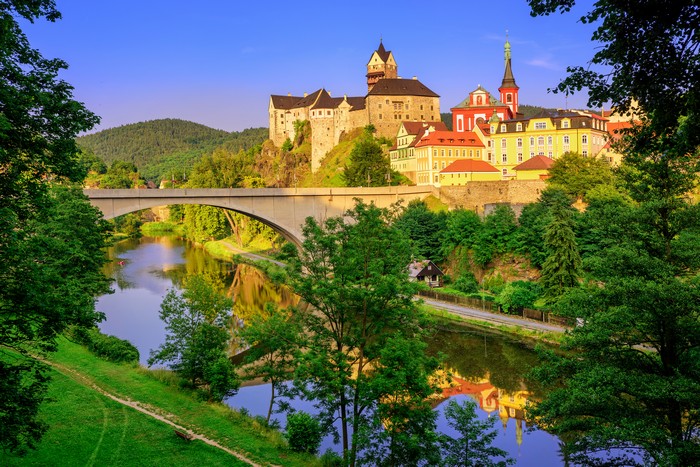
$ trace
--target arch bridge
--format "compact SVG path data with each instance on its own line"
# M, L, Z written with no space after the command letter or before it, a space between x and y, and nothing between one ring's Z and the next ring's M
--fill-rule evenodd
M89 189L83 190L91 203L102 211L106 219L145 209L167 205L190 204L215 206L245 214L266 224L278 231L289 240L299 244L302 239L302 226L306 218L310 216L321 222L328 218L342 215L348 210L354 208L354 199L359 198L368 204L373 202L378 207L385 208L401 200L405 205L415 199L424 199L432 194L438 196L437 190L430 186L397 187L341 188L269 188L247 189L242 188L228 189Z

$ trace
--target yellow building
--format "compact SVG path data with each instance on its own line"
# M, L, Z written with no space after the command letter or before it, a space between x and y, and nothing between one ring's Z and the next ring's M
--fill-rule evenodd
M587 112L571 110L550 112L546 110L531 118L521 118L503 121L496 118L490 119L490 142L487 149L487 161L502 171L504 179L515 178L514 167L540 154L554 160L566 152L577 152L586 157L594 157L601 151L608 141L607 120L597 115Z
M482 160L485 149L485 144L476 132L431 131L426 133L416 144L414 150L416 161L416 185L429 185L440 186L440 171L444 169L449 165L459 159L473 159Z
M501 180L501 172L490 164L482 160L472 159L461 159L453 162L444 169L440 171L440 186L456 186L465 185L469 182L476 181L496 181Z
M427 132L436 131L448 131L446 125L442 122L414 122L406 121L401 123L396 138L396 143L389 151L392 170L399 172L411 180L415 185L416 181L416 160L414 150L416 144Z
M548 178L550 167L554 164L554 160L546 156L538 155L514 167L515 177L516 180L542 180Z

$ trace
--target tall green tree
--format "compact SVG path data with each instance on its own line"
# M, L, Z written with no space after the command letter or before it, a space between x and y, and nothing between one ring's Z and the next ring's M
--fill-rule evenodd
M104 260L105 226L96 210L73 191L49 191L52 184L83 181L87 169L80 161L74 139L76 134L91 129L99 119L72 98L72 86L57 77L67 64L59 59L48 59L32 48L17 21L21 19L32 22L43 18L52 22L61 18L52 0L11 0L0 2L0 284L0 418L0 447L6 451L35 446L46 428L36 415L44 398L48 379L45 368L28 355L55 349L57 335L70 324L93 325L101 317L94 309L95 296L108 291L108 283L99 274Z
M695 84L700 73L698 28L700 9L696 1L622 2L599 0L581 17L581 22L597 24L593 39L601 43L592 59L593 67L571 67L569 76L556 88L561 91L589 88L589 104L595 107L609 101L620 111L630 110L636 101L639 123L623 138L623 164L618 174L631 203L620 203L620 213L596 208L595 215L605 215L612 228L601 230L610 246L590 252L585 263L593 279L590 284L569 290L557 303L560 312L583 320L585 324L573 330L563 345L576 351L575 357L547 355L547 363L536 371L540 379L557 387L533 412L546 425L567 439L566 454L578 463L693 465L700 456L700 400L696 397L700 387L700 311L697 274L700 243L695 241L700 223L699 207L689 202L687 194L696 186L700 169L700 129L698 89ZM534 15L570 10L574 0L530 0ZM602 459L600 453L613 448L626 448L617 451Z
M549 175L547 182L548 186L557 188L573 198L583 198L589 190L599 185L611 184L613 181L612 171L609 163L602 159L594 157L585 157L577 153L570 152L566 152L556 159L548 171Z
M574 225L570 210L557 205L552 211L552 219L545 229L544 242L548 255L542 266L540 283L544 289L544 296L549 301L555 301L568 288L576 287L581 274L581 260L574 232Z
M421 200L414 200L409 203L395 222L395 226L399 229L405 232L410 239L415 253L418 257L430 259L434 261L440 261L443 259L442 254L442 241L446 225L447 214L443 212L437 213L430 211L426 203Z
M364 135L354 146L349 155L349 163L345 168L343 176L346 186L357 187L357 186L372 187L390 185L393 176L389 159L384 153L380 145L374 138L371 132L366 129Z
M227 356L228 344L230 336L229 329L233 301L218 292L201 276L191 276L185 283L182 292L172 289L167 293L161 305L160 317L166 324L166 340L157 350L152 350L148 362L149 366L158 363L166 364L194 387L201 386L207 390L210 400L220 401L238 391L239 381Z
M473 245L474 253L474 258L478 265L484 266L492 260L495 255L504 253L510 250L515 239L515 235L517 230L517 224L515 214L511 207L507 205L499 205L490 214L485 217L477 238Z
M377 415L378 402L397 392L411 393L414 387L422 387L414 380L415 386L396 385L382 389L372 383L377 381L370 370L380 368L387 357L383 354L391 339L402 338L409 342L420 339L422 331L422 317L413 300L416 284L408 281L407 266L411 258L407 238L392 225L394 213L359 201L344 217L329 218L322 225L309 217L303 228L304 239L297 261L293 262L291 270L293 288L310 307L297 312L305 336L295 375L295 385L311 400L317 401L323 428L330 430L337 419L340 423L340 435L344 457L349 465L355 465L357 454L364 448L360 437L372 424L372 417ZM415 375L426 377L430 372L427 367Z

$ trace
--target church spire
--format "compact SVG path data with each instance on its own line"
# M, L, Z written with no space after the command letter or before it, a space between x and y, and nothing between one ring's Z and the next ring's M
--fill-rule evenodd
M513 75L511 61L511 46L508 37L508 33L506 30L506 41L504 47L504 54L505 68L502 83L499 89L501 101L510 107L512 114L511 118L515 118L517 116L518 102L518 92L519 88L516 83Z

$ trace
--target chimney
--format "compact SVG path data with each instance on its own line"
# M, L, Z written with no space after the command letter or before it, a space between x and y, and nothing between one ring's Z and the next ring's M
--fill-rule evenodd
M303 97L307 97L308 95L305 91L303 94Z
M291 92L287 92L289 93L286 95L291 96Z
M413 76L412 78L413 80L417 80L417 76Z

